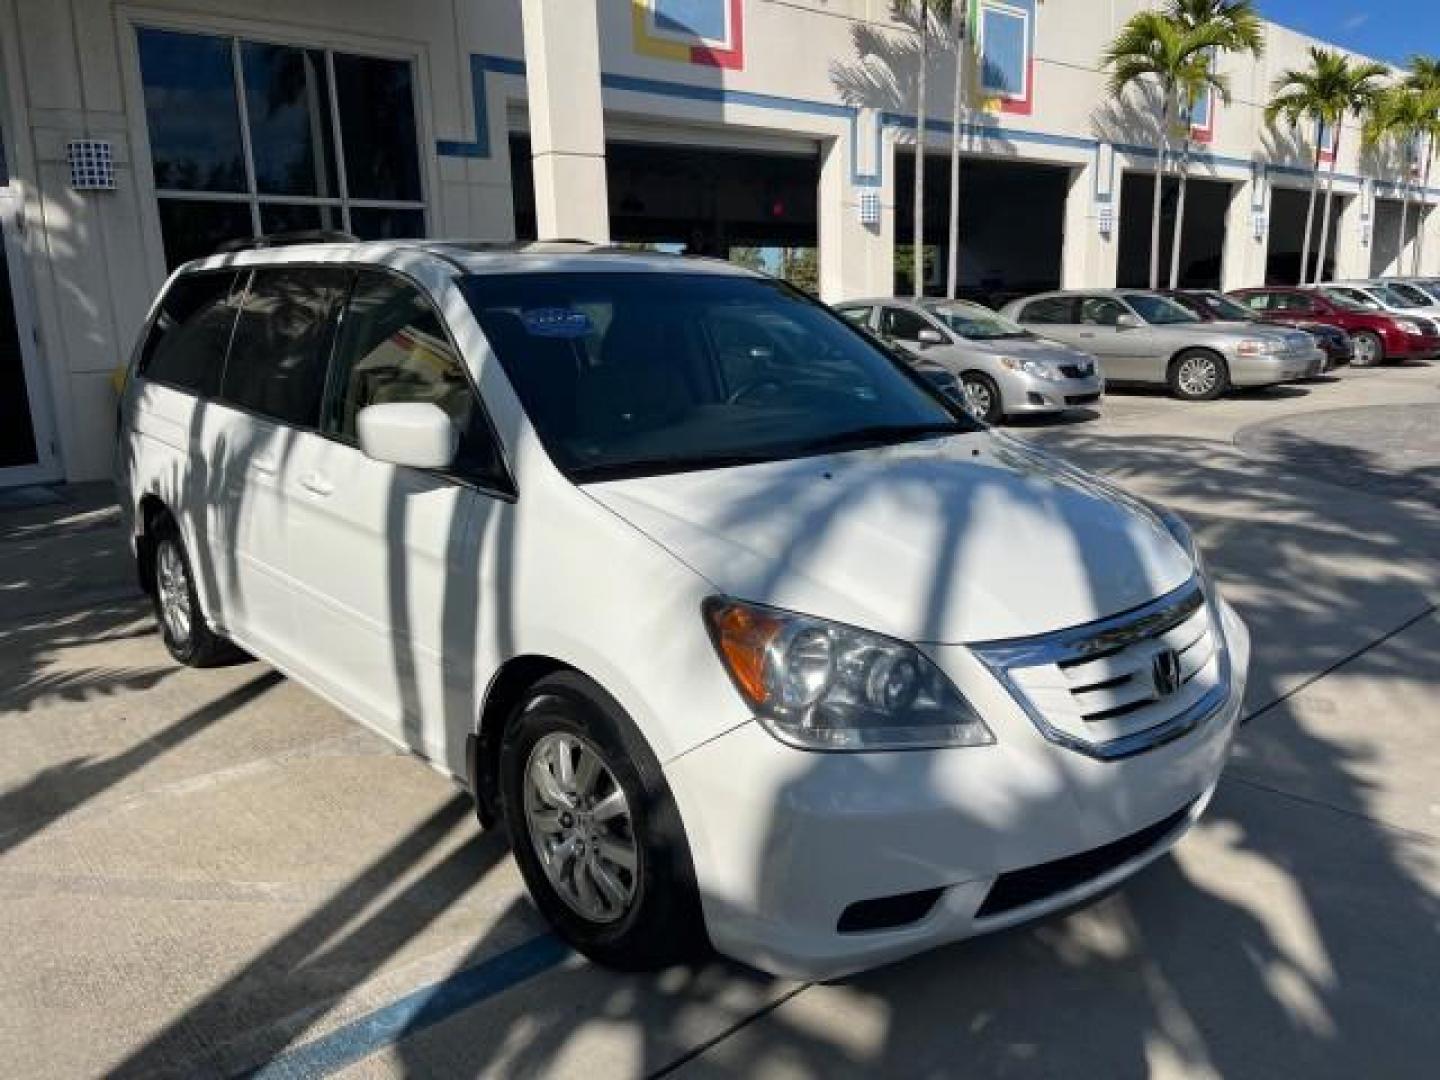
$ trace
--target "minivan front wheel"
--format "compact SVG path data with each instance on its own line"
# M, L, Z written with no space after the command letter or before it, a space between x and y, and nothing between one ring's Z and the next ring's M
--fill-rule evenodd
M658 763L625 712L593 683L576 673L563 672L544 679L533 688L508 725L500 750L500 796L514 856L536 905L567 941L598 963L630 970L654 969L695 956L705 939L688 847L679 816Z
M1183 352L1172 361L1169 372L1169 385L1173 394L1183 400L1212 400L1219 397L1226 390L1228 383L1228 370L1223 359L1215 353L1200 348Z

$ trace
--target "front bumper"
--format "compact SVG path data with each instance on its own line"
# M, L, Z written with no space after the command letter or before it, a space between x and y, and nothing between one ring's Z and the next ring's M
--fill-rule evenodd
M1039 378L1026 373L1007 373L999 382L1004 411L1008 415L1027 415L1062 412L1070 409L1097 406L1103 396L1106 384L1097 369L1092 375L1082 378L1053 381Z
M753 722L673 760L665 769L686 825L711 941L724 953L772 972L802 978L832 978L1060 910L1109 889L1167 851L1200 815L1218 781L1239 716L1249 658L1249 635L1235 613L1221 602L1232 675L1229 696L1209 720L1183 737L1124 760L1101 761L1058 746L1044 737L1016 701L964 646L928 649L985 718L996 738L994 746L890 753L812 754L784 746ZM1002 875L1013 882L1029 869L1107 850L1125 855L1061 888L999 909L986 902ZM930 891L939 894L923 916L896 928L841 932L841 915L858 902Z
M1232 385L1242 387L1254 387L1271 385L1306 378L1319 373L1323 366L1324 354L1317 346L1301 351L1277 355L1261 356L1247 356L1231 355L1228 360Z

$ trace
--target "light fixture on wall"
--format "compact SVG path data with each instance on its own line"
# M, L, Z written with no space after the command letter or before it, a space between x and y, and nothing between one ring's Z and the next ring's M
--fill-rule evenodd
M73 190L81 191L116 190L113 148L109 141L85 139L66 142L66 155L70 171L70 183Z
M866 226L878 225L880 221L880 199L879 194L873 191L862 191L857 202L857 215L860 224Z

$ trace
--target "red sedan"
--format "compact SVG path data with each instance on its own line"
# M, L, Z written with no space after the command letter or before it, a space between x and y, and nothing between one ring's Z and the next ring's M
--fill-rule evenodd
M1405 315L1367 308L1324 287L1270 287L1235 290L1230 295L1267 321L1296 325L1316 322L1337 327L1349 333L1354 343L1354 365L1359 366L1373 365L1387 360L1430 359L1440 355L1440 327L1431 318Z

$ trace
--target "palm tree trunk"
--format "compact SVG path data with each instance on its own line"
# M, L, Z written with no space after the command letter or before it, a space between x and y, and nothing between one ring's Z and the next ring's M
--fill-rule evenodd
M948 256L946 296L955 300L958 290L958 256L960 204L959 183L961 128L963 109L963 80L965 53L965 41L964 4L957 1L952 6L952 19L951 34L954 47L954 78L952 94L952 129L950 153Z
M1408 180L1402 173L1401 184L1401 210L1399 222L1399 231L1395 263L1395 274L1403 273L1405 248L1408 229L1408 215L1410 200L1410 194Z
M1176 214L1173 226L1169 276L1169 288L1174 289L1178 288L1178 278L1186 203L1190 147L1188 138L1178 157L1178 186Z
M1423 276L1423 255L1430 179L1433 156L1433 149L1427 140L1426 148L1427 154L1421 184L1421 197L1415 249L1412 268L1412 276Z
M1158 140L1153 189L1149 278L1149 289L1159 288L1162 193L1169 139L1170 113L1170 96L1167 92L1162 114L1162 125Z
M917 75L917 117L914 180L913 237L913 296L918 299L924 294L924 178L926 126L928 47L928 0L921 0L919 28L919 65Z
M1314 165L1308 201L1301 257L1296 284L1304 286L1309 272L1309 259L1313 229L1314 212L1319 188L1320 160L1320 148L1318 134Z
M1319 248L1314 283L1318 285L1323 283L1325 278L1325 262L1328 250L1333 190L1340 145L1340 121L1337 120L1333 154L1329 164L1324 201Z

